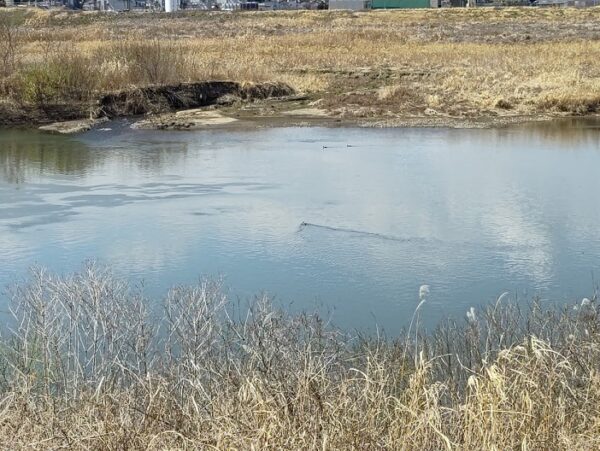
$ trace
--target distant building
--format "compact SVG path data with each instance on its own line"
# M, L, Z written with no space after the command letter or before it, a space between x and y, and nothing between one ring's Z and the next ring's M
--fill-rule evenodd
M589 7L600 6L600 0L536 0L535 4L541 7L581 7L579 8Z
M399 9L422 8L439 8L441 0L329 0L329 9L333 10L337 9L354 10L385 9Z
M332 10L355 10L353 11L367 10L371 9L371 0L329 0L329 9Z
M548 6L561 7L568 6L568 0L539 0L535 3L539 6Z
M424 8L428 8L432 7L431 0L372 0L372 9L401 9Z

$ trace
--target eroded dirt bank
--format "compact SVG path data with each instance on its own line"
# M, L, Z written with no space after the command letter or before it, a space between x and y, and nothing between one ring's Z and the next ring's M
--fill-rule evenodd
M37 126L57 122L75 121L92 119L161 114L204 107L217 106L241 105L246 103L273 98L287 98L295 93L294 89L283 83L240 83L228 81L208 81L195 83L183 83L175 85L144 87L101 95L93 102L74 102L54 104L24 105L0 103L0 126Z

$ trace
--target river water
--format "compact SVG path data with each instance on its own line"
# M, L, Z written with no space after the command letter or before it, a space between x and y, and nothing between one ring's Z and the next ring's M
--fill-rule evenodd
M573 301L594 293L594 274L600 277L600 133L598 123L569 121L489 130L308 128L285 128L183 132L134 131L119 123L72 138L27 131L0 131L0 286L6 286L24 277L33 263L62 273L77 270L87 258L112 266L114 273L142 286L149 297L160 298L172 284L192 284L200 277L222 277L230 295L244 302L263 292L273 295L278 303L293 310L321 308L338 326L373 331L376 325L392 334L408 323L418 302L419 285L428 284L431 288L421 318L430 326L447 315L462 318L468 308L492 301L505 291L524 302L540 296L545 302Z

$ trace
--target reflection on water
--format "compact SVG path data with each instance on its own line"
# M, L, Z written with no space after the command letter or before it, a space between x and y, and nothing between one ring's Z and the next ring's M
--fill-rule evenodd
M111 131L93 131L75 139L21 131L0 131L0 285L24 275L27 267L36 262L65 272L75 269L88 257L113 265L117 273L138 281L143 279L149 295L159 295L171 284L193 282L201 275L224 276L233 296L248 297L264 289L295 308L322 306L333 311L333 321L348 327L370 328L376 322L392 333L408 321L416 305L420 284L431 284L431 293L422 313L430 325L446 314L462 317L469 306L488 301L507 289L524 300L536 295L561 301L589 295L594 285L592 274L600 269L600 209L596 197L600 190L600 131L594 122L566 122L492 130L448 130L402 129L381 130L304 128L191 133L133 131L114 123Z
M89 159L94 157L87 150L85 145L75 142L70 143L66 147L63 139L53 136L43 135L39 133L25 133L21 131L2 131L0 135L0 178L9 183L23 183L32 178L37 178L45 173L76 174L82 174L94 162Z
M97 152L81 141L34 131L5 130L0 132L0 180L10 183L23 183L39 180L46 176L55 177L63 175L83 175L106 163L108 158L113 162L119 159L124 170L132 163L136 169L160 173L161 168L185 157L187 150L187 143L183 142L136 142L135 146L142 146L147 151L142 155L138 155L133 163L128 156L128 148L125 144L121 146L117 145L111 146L111 153ZM88 134L87 139L103 141L107 133L95 131ZM115 139L120 134L113 134L111 141Z

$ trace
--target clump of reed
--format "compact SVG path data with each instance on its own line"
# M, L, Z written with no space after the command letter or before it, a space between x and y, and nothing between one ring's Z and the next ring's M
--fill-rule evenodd
M597 449L600 444L600 325L595 297L562 309L544 308L537 302L523 309L505 296L485 308L469 310L465 319L446 322L427 334L415 322L399 337L361 336L337 330L316 314L289 314L273 305L267 298L259 298L246 309L233 308L216 282L202 282L195 286L172 288L159 307L147 301L140 292L112 275L107 269L90 264L77 274L60 277L38 268L27 281L10 290L10 319L0 341L0 447L7 449L307 449ZM426 302L427 290L423 287L420 302Z

